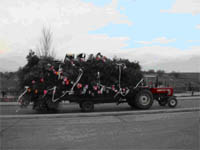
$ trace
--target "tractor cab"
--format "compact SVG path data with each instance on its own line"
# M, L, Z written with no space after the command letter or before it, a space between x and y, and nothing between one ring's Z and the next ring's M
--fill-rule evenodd
M144 86L145 86L151 89L151 92L154 94L163 94L169 96L173 96L173 88L164 86L165 85L161 82L156 74L146 74L148 75L144 75L144 84L143 82Z
M158 85L158 76L155 74L145 74L144 76L143 74L144 83L143 81L144 86L151 88L156 88Z
M164 84L160 81L159 80L158 76L155 74L147 74L143 75L143 86L147 87L148 88L149 88L153 95L154 99L158 101L158 102L161 106L165 106L168 102L168 104L170 107L175 107L177 105L177 101L175 96L173 96L173 93L174 91L172 87L168 87L164 86Z

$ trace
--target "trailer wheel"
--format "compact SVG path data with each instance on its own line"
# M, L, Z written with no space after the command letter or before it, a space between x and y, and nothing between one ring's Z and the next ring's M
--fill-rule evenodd
M170 97L168 100L168 106L172 108L176 107L178 102L177 103L177 99L174 97Z
M48 108L46 104L42 101L36 101L35 103L34 101L33 108L33 109L37 111L39 113L46 113L48 110Z
M139 92L136 97L135 102L137 108L142 109L148 109L152 106L153 102L153 97L152 93L148 90L143 90Z
M91 101L83 101L80 105L82 111L85 112L90 112L94 111L94 103Z

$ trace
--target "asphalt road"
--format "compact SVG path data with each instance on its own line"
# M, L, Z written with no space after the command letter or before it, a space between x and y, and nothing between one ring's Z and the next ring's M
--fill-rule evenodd
M34 149L49 150L61 149L65 150L72 149L93 149L91 150L99 149L103 150L104 149L128 149L135 150L139 149L144 150L184 150L199 150L200 147L199 142L200 141L199 134L200 129L199 124L199 112L181 112L177 113L148 114L136 115L108 116L85 117L65 118L47 118L27 119L23 118L2 119L0 129L0 149L5 150L9 149L24 150Z
M200 111L191 111L189 112L152 113L140 114L141 113L136 114L132 113L123 115L112 115L100 116L102 115L94 116L90 115L83 117L78 116L68 117L65 116L49 118L42 115L38 118L34 118L28 117L24 118L16 117L0 118L0 150L14 149L18 150L41 149L47 150L64 149L62 150L71 149L112 149L114 150L119 149L164 150L180 149L183 150L200 150L200 128L199 123L200 115ZM1 116L12 115L14 116L26 114L31 116L37 113L31 109L31 106L26 109L22 109L17 112L18 106L14 105L0 105ZM131 110L127 104L122 104L118 106L114 104L104 104L95 106L95 113L110 112L120 112L131 111L138 112L138 110ZM179 100L179 105L173 109L192 108L196 108L200 106L200 99L186 99L184 100ZM73 114L80 113L80 110L77 104L65 104L60 106L59 114ZM165 110L170 109L167 107L161 107L155 102L151 110Z
M20 109L19 105L0 105L0 115L10 115L29 114L37 114L39 113L33 110L32 109L32 105L28 106L28 108ZM127 103L116 105L115 103L111 103L109 104L96 104L95 107L95 112L106 112L125 111L136 111L138 110L131 109L128 105ZM191 99L190 98L186 98L179 100L178 101L178 106L174 109L179 108L189 108L200 107L200 99L199 97L195 98L195 97ZM78 104L61 104L59 108L57 113L79 113L81 112ZM165 109L169 109L169 107L167 106L165 107L159 106L157 102L155 100L152 108L149 109L154 110Z

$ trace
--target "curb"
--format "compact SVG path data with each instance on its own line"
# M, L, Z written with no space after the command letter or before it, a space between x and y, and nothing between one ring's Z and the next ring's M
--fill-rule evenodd
M0 102L0 106L13 105L19 105L19 103L17 102Z
M194 96L188 95L175 95L173 96L180 97L200 97L200 95L192 95Z
M29 115L0 115L0 119L28 119L45 118L65 118L82 117L90 117L107 116L115 116L128 115L132 115L149 114L167 113L190 112L195 112L200 111L200 108L196 107L197 108L178 108L170 109L152 110L142 110L132 111L114 112L97 112L83 113L79 113L61 114L35 114Z
M192 97L176 97L178 101L179 100L195 100L193 99L197 100L200 100L200 96L194 96Z

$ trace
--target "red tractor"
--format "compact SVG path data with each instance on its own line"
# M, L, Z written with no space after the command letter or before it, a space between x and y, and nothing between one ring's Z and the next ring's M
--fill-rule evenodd
M166 106L168 104L169 107L176 107L177 103L177 100L175 96L173 95L174 91L172 87L166 87L162 85L162 82L159 82L158 76L156 75L144 75L144 79L143 80L144 82L142 83L143 87L148 87L150 90L152 94L154 99L157 100L160 106Z

